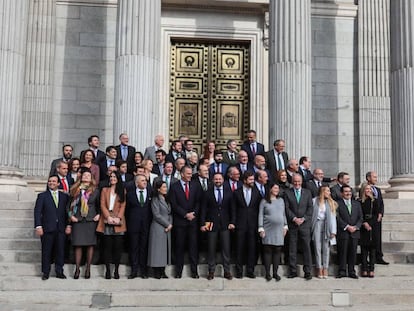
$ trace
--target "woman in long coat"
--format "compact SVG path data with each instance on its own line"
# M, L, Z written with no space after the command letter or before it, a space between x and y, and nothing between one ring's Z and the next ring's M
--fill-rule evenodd
M171 252L171 235L172 223L171 208L166 198L167 192L167 186L165 182L161 180L159 180L154 183L154 195L151 204L153 219L151 224L149 236L148 259L148 266L152 267L154 272L154 277L158 279L167 277L165 273L165 266L171 262L170 256Z

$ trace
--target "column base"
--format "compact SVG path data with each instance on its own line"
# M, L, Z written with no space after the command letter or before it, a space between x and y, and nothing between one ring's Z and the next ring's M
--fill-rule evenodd
M384 197L386 198L395 199L414 199L414 176L409 175L411 176L397 177L393 177L389 180L390 188L386 189Z
M33 190L28 188L26 182L23 177L23 172L17 169L13 168L6 168L2 167L0 170L0 194L1 200L13 200L20 201L33 200L36 198L35 194Z

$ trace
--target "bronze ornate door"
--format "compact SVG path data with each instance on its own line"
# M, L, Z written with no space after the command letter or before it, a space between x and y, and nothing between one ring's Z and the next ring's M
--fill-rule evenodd
M199 153L203 152L201 147L209 140L214 140L219 148L225 149L227 139L235 139L240 145L249 126L249 64L250 60L249 45L238 44L173 42L171 46L170 60L171 64L170 97L170 140L176 139L181 135L185 135L192 139Z

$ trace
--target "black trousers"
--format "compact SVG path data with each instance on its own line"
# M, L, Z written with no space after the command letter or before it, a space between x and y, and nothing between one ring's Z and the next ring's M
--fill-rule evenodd
M175 253L175 268L177 274L181 274L183 269L184 261L184 254L187 245L189 257L191 270L192 273L197 273L198 257L198 228L196 223L184 226L177 226L173 228L175 240L175 245L174 249Z
M254 269L256 264L257 256L257 252L258 234L256 229L244 230L236 230L237 251L236 258L236 273L242 274L243 270L243 264L246 263L246 273L254 273Z
M356 253L357 251L358 239L349 237L348 239L338 239L338 244L339 266L339 275L346 275L347 270L349 274L355 274Z
M305 273L310 273L312 264L311 249L311 230L309 226L301 226L289 228L289 263L290 273L297 274L297 246L299 241L301 241L304 260L304 264L303 269Z
M367 244L369 245L361 245L361 253L362 271L366 271L369 272L374 271L374 268L376 260L376 250L375 245Z
M223 264L224 272L230 272L230 234L229 230L225 230L221 231L217 231L213 232L213 231L207 233L208 247L208 272L215 272L216 262L216 251L217 247L218 239L220 239L221 253Z
M149 232L146 228L138 232L128 232L129 244L129 253L131 268L131 273L137 273L139 268L142 274L147 274L147 265L148 243L148 238Z
M124 240L124 236L122 235L104 235L102 236L103 248L103 253L104 261L105 265L109 265L112 261L115 265L119 265L122 253Z
M45 232L41 238L42 250L42 273L47 274L47 276L50 272L52 257L56 258L55 259L55 269L56 273L63 273L63 267L64 263L65 245L66 237L64 232L54 231L56 232Z

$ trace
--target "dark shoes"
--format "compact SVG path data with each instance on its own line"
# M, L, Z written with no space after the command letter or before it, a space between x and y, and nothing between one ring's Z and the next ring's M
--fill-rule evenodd
M63 271L62 273L56 273L56 278L60 279L64 279L68 278L64 275Z
M85 277L84 275L85 279L90 279L90 268L88 268L90 267L86 268L85 273Z
M78 267L75 271L73 278L75 279L79 279L80 271L80 270Z
M195 279L199 279L199 276L197 272L192 272L191 274L191 278Z
M118 270L115 270L114 273L114 279L119 279L120 277Z
M42 280L46 280L49 279L49 274L43 273L41 278Z
M207 280L211 280L214 279L214 272L209 272L207 276Z
M246 275L247 277L252 279L256 278L255 274L252 272L247 272Z
M242 273L238 272L235 274L235 277L238 279L242 279L243 278Z
M344 274L339 274L335 277L338 278L343 278L347 276Z
M270 274L266 274L265 279L267 280L265 281L269 281L268 282L272 280L272 278Z
M128 279L134 279L138 277L137 272L131 272L131 273L128 277Z
M233 277L231 273L229 272L224 272L224 278L230 280L232 280Z
M277 273L275 276L274 274L274 277L276 281L277 282L278 282L282 279L281 278Z
M106 270L105 277L105 279L111 279L111 275L110 270Z
M379 259L374 263L384 265L389 265L389 262L387 262L383 259L381 259L383 258Z
M144 279L148 279L148 275L146 273L142 273L144 274L141 274L141 278Z
M296 278L297 277L297 273L290 273L288 276L288 278L293 279L291 278Z
M312 278L312 277L311 273L307 272L309 273L305 273L304 278L307 280L311 280Z
M357 275L353 273L354 274L349 274L349 278L356 279L358 279L358 276Z

